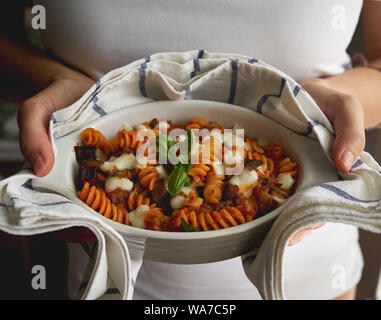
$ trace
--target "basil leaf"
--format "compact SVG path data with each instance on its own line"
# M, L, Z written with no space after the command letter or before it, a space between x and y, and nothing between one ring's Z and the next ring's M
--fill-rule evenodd
M195 146L196 142L196 138L194 132L189 128L188 128L187 132L187 136L188 152L188 156L190 160L191 158L191 154Z
M201 231L201 229L196 227L192 225L187 223L182 217L181 219L181 225L183 229L183 231L188 232L196 232Z
M183 165L185 166L185 170L186 172L192 168L193 166L193 164L191 163L187 163L189 164Z
M185 169L186 169L183 165L179 164L178 164L176 165L175 165L174 169L171 173L168 179L168 190L171 196L173 196L177 195L185 184L188 176Z
M194 147L196 139L193 131L188 128L186 143L188 153L186 156L182 153L176 158L180 163L175 164L174 168L170 175L168 179L168 190L171 196L174 196L178 194L183 186L189 186L191 183L191 178L187 175L187 171L192 168L191 159L190 153ZM173 163L171 160L175 159L178 148L170 148L168 150L168 154L169 160ZM173 139L171 145L172 147L174 143Z
M191 180L190 176L187 175L184 185L187 186L189 186L191 184Z

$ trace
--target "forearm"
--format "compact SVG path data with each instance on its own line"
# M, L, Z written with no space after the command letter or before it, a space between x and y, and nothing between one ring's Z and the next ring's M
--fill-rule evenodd
M75 75L80 76L80 73L54 60L49 58L39 51L26 43L14 41L0 33L0 41L2 44L0 48L0 71L3 76L1 82L0 96L5 99L9 98L10 91L15 99L19 96L25 99L25 96L30 96L40 91L56 80L69 76Z
M367 67L356 67L341 74L334 76L322 79L322 84L330 88L350 95L358 99L363 109L364 117L364 124L365 128L372 128L381 125L381 71ZM381 68L381 57L369 61L369 65Z

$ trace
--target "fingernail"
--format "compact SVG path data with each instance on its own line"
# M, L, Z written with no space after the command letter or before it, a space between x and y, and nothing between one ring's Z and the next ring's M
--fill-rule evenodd
M340 159L347 169L350 170L354 162L354 158L353 154L349 151L345 151L342 155Z
M33 168L37 174L43 167L45 163L44 159L43 158L40 154L37 154L33 155L31 160Z

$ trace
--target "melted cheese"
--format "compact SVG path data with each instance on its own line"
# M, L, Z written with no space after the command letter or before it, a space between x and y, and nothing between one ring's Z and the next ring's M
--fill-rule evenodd
M262 147L266 147L270 145L271 143L267 138L263 137L259 137L257 140L258 145L260 145Z
M135 156L131 153L126 153L118 157L112 157L108 160L110 161L106 161L101 165L100 169L107 172L112 170L115 168L120 171L127 169L131 169L129 170L135 169L137 165L137 161Z
M272 195L273 200L274 200L280 204L284 203L286 200L286 199L279 197L275 195Z
M133 130L132 126L128 123L123 123L121 127L121 130L124 130L128 132L128 131L132 131Z
M236 128L234 131L228 130L224 130L223 139L224 146L231 148L231 147L235 146L239 147L243 147L245 142L244 143L243 135L236 135Z
M292 176L291 176L289 172L285 172L287 173L281 173L277 176L276 181L282 185L281 188L287 190L289 190L292 186L294 184L294 180Z
M245 169L243 173L239 175L237 175L233 177L229 180L229 183L238 186L240 191L244 196L245 198L249 198L252 194L253 190L257 184L258 178L258 177L257 173L253 170L251 170Z
M169 177L165 169L162 165L159 165L155 167L157 172L158 172L160 177L164 180L164 184L166 188L167 191L168 189L168 179Z
M136 127L136 131L145 130L149 129L143 124L141 124Z
M110 177L106 179L105 185L105 189L107 193L111 192L117 189L130 191L133 187L133 182L127 178L119 177Z
M145 228L144 213L149 210L149 207L146 205L139 205L135 210L130 212L128 216L130 222L132 226L139 228Z
M107 159L103 152L99 149L97 148L95 152L96 159L100 161L106 161Z
M194 191L197 195L197 192L195 188L190 186L185 186L180 190L179 194L171 198L170 203L172 209L177 210L183 208L186 197L180 193L184 193L186 196L192 191Z
M160 174L158 175L165 180L168 179L168 175L165 169L162 165L159 165L155 167L156 171Z

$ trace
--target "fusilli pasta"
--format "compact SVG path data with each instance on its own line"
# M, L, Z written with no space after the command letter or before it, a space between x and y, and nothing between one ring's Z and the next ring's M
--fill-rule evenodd
M193 118L184 125L165 121L161 123L156 119L144 123L134 129L125 123L116 135L108 139L99 131L93 128L87 128L81 132L82 146L75 146L76 158L80 168L77 183L78 197L91 208L108 219L131 226L159 231L206 231L232 227L248 222L275 209L294 193L299 170L298 164L287 155L279 143L265 143L250 137L237 137L234 130L224 128L217 122L212 122L199 118ZM140 152L143 146L153 148L153 162L143 161L150 151ZM170 159L169 155L178 159L175 163L161 163L161 159ZM167 130L178 129L183 135L169 135ZM105 157L99 159L95 150L100 150ZM159 157L158 150L164 150L165 154ZM183 150L188 150L188 154L182 154Z

